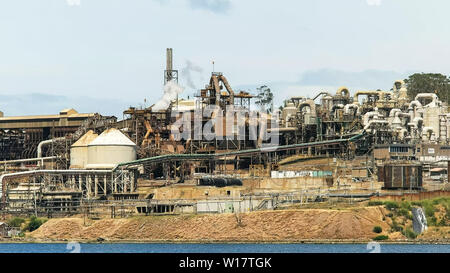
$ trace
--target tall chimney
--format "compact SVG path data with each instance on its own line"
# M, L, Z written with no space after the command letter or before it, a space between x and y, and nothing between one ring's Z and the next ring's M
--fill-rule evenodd
M173 52L172 48L167 48L166 51L166 68L164 71L164 84L172 80L175 80L177 83L178 81L178 70L173 70Z
M172 48L167 48L166 57L166 70L168 71L172 71L173 69L173 64L172 57L173 59L172 52Z

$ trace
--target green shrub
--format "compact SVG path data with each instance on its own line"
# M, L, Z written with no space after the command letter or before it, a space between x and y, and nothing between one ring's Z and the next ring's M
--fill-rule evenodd
M21 227L21 226L25 221L25 219L20 217L13 217L15 218L11 218L8 222L8 225L12 227Z
M398 211L398 214L407 218L409 218L409 210L408 210L404 208L400 208Z
M376 226L373 228L373 232L377 233L381 233L382 232L382 228L380 226Z
M23 230L26 231L30 231L30 232L35 230L39 228L42 224L46 222L46 220L41 218L38 218L34 216L32 216L27 224Z
M368 204L368 206L378 206L383 205L383 202L381 201L369 201Z
M428 217L434 217L435 209L432 205L428 205L424 207L425 211L425 215Z
M390 239L389 238L387 235L379 235L375 237L374 236L373 240L378 241Z
M398 207L399 209L399 205L395 202L391 201L385 201L384 204L387 209L392 211L393 210L397 209Z
M409 228L405 228L407 229L405 230L404 234L407 238L414 239L417 237L417 234Z
M430 226L436 226L437 224L437 218L434 216L430 217L427 219L427 224Z
M411 211L412 207L411 208L411 203L408 201L403 201L405 202L401 202L400 206L403 210L404 209L408 211Z

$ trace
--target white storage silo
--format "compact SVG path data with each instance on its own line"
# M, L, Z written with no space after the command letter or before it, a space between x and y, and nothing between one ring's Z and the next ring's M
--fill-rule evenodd
M70 168L73 169L84 169L87 164L88 160L88 144L92 142L94 139L98 137L98 134L94 133L94 131L90 130L86 133L73 144L71 145L70 154Z
M110 169L115 167L118 163L131 161L136 159L136 144L132 141L118 129L112 128L104 131L94 140L88 144L88 163L86 168L91 169Z

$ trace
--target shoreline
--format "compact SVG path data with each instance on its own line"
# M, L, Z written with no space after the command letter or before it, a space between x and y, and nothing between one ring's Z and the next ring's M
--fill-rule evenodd
M360 240L356 239L341 240L313 239L295 240L273 241L226 241L204 240L133 240L127 239L103 240L99 241L97 240L75 239L52 240L40 239L22 239L18 240L14 239L8 240L1 240L0 244L20 244L25 243L48 244L65 244L71 242L77 242L85 244L119 244L123 243L128 244L356 244L366 244L370 242L377 242L381 244L412 244L443 245L450 245L450 240L388 240L378 241L363 239Z

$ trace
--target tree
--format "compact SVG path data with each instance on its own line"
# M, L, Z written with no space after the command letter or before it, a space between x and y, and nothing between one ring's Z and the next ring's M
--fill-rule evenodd
M437 94L440 100L447 103L449 106L450 102L450 77L437 73L416 73L409 76L405 81L408 92L408 96L412 101L418 93L433 93Z
M270 88L265 85L262 86L258 88L257 87L258 95L257 93L255 104L259 107L262 112L271 113L273 110L273 94L270 89Z

